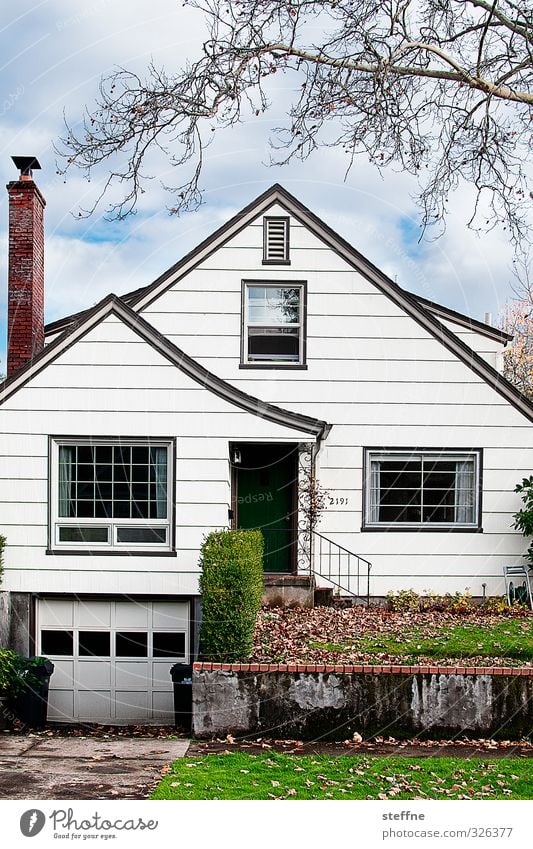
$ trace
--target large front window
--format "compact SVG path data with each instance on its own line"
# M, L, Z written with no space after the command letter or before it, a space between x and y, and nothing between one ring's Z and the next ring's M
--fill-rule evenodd
M171 489L172 455L170 441L53 439L51 444L52 468L56 470L52 483L52 501L54 505L52 541L57 548L79 547L129 549L169 549L171 545Z
M365 528L377 528L399 529L404 528L439 529L470 529L479 527L479 505L480 452L430 451L390 451L369 449L366 453L366 473Z
M243 345L242 364L287 366L304 364L304 284L289 284L271 283L267 284L245 283L243 302Z

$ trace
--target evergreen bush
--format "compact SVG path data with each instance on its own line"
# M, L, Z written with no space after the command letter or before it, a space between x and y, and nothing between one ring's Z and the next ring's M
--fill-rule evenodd
M210 533L204 540L201 551L201 565L200 590L202 598L202 621L200 633L200 653L204 659L216 662L234 662L245 661L251 654L256 617L260 607L263 589L263 551L264 545L262 533L257 530L224 530Z

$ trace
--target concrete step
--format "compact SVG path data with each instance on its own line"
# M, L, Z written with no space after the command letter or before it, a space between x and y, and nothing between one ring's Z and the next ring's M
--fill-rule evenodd
M263 578L263 593L262 604L269 607L297 607L312 608L314 605L315 577L303 575L266 574Z

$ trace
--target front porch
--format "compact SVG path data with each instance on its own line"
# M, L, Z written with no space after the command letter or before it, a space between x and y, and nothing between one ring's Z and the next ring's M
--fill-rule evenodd
M264 567L264 603L273 606L313 606L315 595L321 595L322 602L334 593L354 600L369 601L371 563L317 531L316 526L326 498L317 481L315 471L317 446L311 443L239 443L230 443L232 494L232 527L236 529L260 529L265 541Z

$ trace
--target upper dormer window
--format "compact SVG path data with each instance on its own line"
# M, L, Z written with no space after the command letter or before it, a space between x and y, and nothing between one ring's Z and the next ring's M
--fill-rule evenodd
M273 265L274 264L282 264L286 265L290 264L289 249L289 217L265 217L263 220L264 233L263 244L263 264Z

